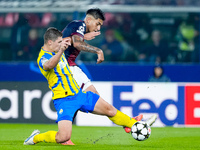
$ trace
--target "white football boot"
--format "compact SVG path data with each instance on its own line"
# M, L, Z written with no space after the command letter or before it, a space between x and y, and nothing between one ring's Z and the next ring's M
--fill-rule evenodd
M149 126L152 126L154 122L155 122L157 118L157 114L153 114L155 115L152 115L149 119L145 121Z
M34 145L35 143L33 141L34 136L40 133L40 131L38 130L34 130L30 136L24 141L24 145Z

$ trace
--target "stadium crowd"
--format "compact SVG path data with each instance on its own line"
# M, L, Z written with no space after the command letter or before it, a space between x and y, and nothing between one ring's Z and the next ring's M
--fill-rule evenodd
M87 42L93 45L99 47L104 50L105 57L105 61L119 62L156 63L200 63L199 48L199 23L200 21L198 13L179 13L175 14L171 13L167 14L149 13L114 13L106 12L105 14L106 18L100 35L93 40ZM0 61L35 61L41 46L43 44L41 39L44 32L48 27L52 26L57 28L62 31L66 25L75 18L80 19L84 17L84 13L9 13L0 13ZM96 55L82 52L79 59L85 62L96 62ZM174 0L163 0L163 2L171 2ZM128 2L128 0L124 2Z

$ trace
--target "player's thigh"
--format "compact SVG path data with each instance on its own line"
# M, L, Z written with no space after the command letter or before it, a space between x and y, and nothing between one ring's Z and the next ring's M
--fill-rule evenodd
M96 89L93 85L91 85L84 90L85 91L90 91L99 95L99 94Z
M117 109L113 106L100 97L96 103L93 111L94 114L105 115L109 117L112 117L116 115L117 111Z
M59 142L68 141L66 140L70 139L72 131L72 122L68 120L62 120L58 122L58 132L56 136L56 139L60 140L59 141Z

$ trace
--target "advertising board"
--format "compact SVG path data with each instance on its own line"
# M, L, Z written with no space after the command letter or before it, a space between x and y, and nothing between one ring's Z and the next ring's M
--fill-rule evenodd
M132 82L108 82L100 83L95 85L101 96L108 102L114 105L115 107L131 117L136 116L140 114L144 114L144 120L148 119L152 114L157 114L158 118L153 126L163 127L162 126L200 126L200 84L168 83L154 83L140 82L136 83ZM79 111L76 121L77 125L85 125L104 126L108 126L113 125L111 121L105 117L97 116L99 115L84 114Z
M154 125L159 127L166 126L200 126L200 83L161 83L139 82L94 82L94 85L97 89L103 99L131 117L136 116L140 114L144 115L144 120L148 119L153 114L157 114L158 118ZM51 91L49 90L46 82L0 82L0 122L15 123L55 123L57 116L51 97ZM75 123L80 126L110 126L114 125L107 117L103 116L83 113L79 111L76 117Z

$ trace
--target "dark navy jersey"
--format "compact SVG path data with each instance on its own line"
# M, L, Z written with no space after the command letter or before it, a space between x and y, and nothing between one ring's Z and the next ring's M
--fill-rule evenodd
M64 29L62 32L63 32L63 38L72 36L73 35L78 35L84 38L84 34L86 33L86 23L85 25L84 21L78 20L77 20L70 22ZM75 60L78 55L79 55L80 51L81 50L76 49L72 44L71 47L70 45L66 51L65 49L65 55L68 62L70 66L72 66L76 65Z

